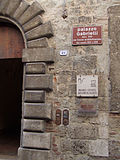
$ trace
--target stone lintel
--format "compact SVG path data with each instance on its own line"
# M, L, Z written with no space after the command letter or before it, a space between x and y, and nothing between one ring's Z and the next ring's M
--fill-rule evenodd
M43 120L34 120L28 119L24 119L23 124L23 130L26 131L35 131L44 132L45 130L45 121Z
M44 62L48 63L50 62L54 62L55 58L55 50L52 48L28 48L30 49L25 49L23 50L23 54L22 61L25 62Z
M42 119L42 120L45 119L52 119L52 105L51 104L37 103L25 103L24 106L24 117L27 118Z
M47 149L49 150L51 145L50 142L51 138L51 134L49 133L42 133L28 132L23 132L23 139L22 146L25 147L39 149Z
M37 27L27 32L26 35L27 40L33 40L39 38L45 37L50 38L52 35L53 37L53 31L52 26L50 21Z

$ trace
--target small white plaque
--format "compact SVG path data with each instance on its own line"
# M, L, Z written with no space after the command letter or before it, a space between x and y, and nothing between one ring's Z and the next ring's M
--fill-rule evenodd
M79 76L78 74L77 79L77 96L80 97L98 97L98 76L96 75L92 76L94 75L83 75Z
M61 50L60 52L60 56L67 56L68 54L68 50Z

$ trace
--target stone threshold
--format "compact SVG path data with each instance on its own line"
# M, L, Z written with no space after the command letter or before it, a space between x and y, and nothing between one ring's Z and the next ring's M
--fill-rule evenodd
M0 155L0 160L17 160L17 156L5 155Z

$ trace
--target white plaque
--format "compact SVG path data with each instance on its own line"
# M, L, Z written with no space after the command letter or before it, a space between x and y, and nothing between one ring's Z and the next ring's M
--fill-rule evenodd
M67 56L69 51L67 50L61 50L60 52L60 56Z
M92 76L94 75L83 75L79 76L78 74L77 79L77 96L80 97L98 97L98 76L96 75Z

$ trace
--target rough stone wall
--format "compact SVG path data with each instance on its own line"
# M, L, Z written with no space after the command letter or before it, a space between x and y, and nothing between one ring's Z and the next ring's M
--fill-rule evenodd
M54 37L49 40L49 45L56 49L56 59L54 64L47 67L47 73L49 74L54 73L53 84L53 92L46 93L47 98L46 99L47 102L53 102L53 112L52 121L46 124L45 130L52 133L52 139L51 137L52 145L51 147L52 151L52 160L108 160L119 159L120 155L119 126L120 117L116 116L116 119L112 118L109 111L111 106L110 102L111 90L109 78L110 65L110 61L109 50L110 52L109 44L110 42L108 38L108 19L109 17L107 9L111 6L120 4L120 0L66 0L66 6L67 18L65 19L62 17L64 8L63 0L39 0L40 3L45 10L46 11L43 16L43 21L51 20L54 32ZM101 45L81 46L73 47L71 42L72 36L72 27L77 25L82 26L97 25L102 26L102 30L103 44ZM95 74L99 76L99 94L98 98L76 98L76 76L80 74L87 75ZM57 126L55 123L55 117L56 109L62 109L60 110L68 109L70 113L70 121L68 126L61 125ZM97 114L90 116L86 114L83 118L79 112L82 104L93 104ZM65 49L69 50L69 56L60 56L59 54L60 50L64 50ZM116 133L112 141L110 135L111 131ZM116 130L112 130L113 125ZM117 153L118 157L115 157Z

